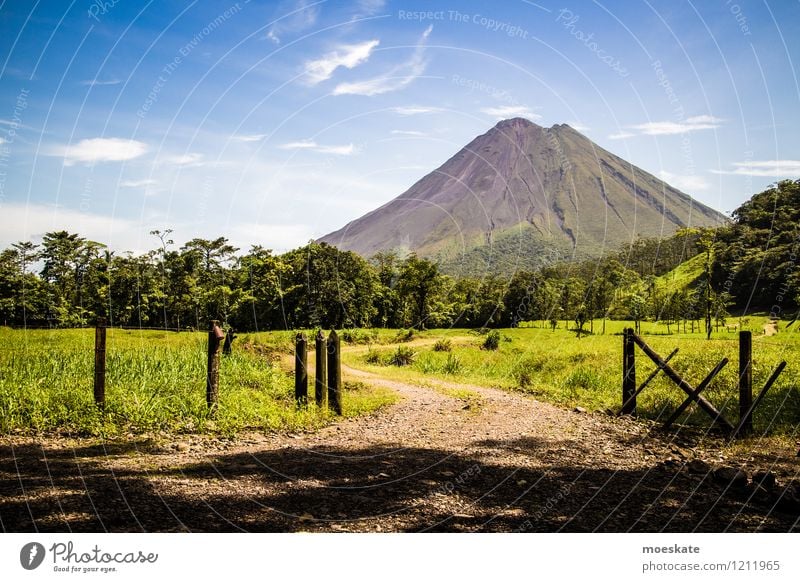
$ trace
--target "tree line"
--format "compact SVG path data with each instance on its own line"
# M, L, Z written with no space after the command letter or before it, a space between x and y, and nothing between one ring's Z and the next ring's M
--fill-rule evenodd
M730 308L750 309L772 305L784 314L797 307L800 180L783 182L756 196L735 212L732 223L717 229L684 229L666 239L642 239L612 255L580 262L564 262L506 276L456 277L443 274L436 263L421 257L382 251L369 259L316 241L281 255L257 245L242 253L224 237L209 239L195 238L178 247L171 238L172 230L152 231L154 248L145 254L115 253L102 244L63 230L45 234L40 245L21 241L0 252L0 321L3 325L65 327L90 325L103 316L111 325L176 329L201 329L213 318L241 331L312 328L383 327L393 328L476 327L509 327L532 319L571 326L579 331L604 331L606 319L657 320L707 332L724 320ZM668 290L659 284L659 277L691 259L702 268L684 285Z

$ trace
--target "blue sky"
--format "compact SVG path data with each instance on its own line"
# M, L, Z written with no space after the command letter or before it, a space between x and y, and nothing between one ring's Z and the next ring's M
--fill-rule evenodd
M172 228L176 242L224 235L246 250L253 243L284 251L333 230L398 195L500 119L522 115L544 126L567 122L605 148L725 213L778 179L800 177L800 84L796 75L800 49L800 3L740 1L542 2L337 1L139 2L127 0L23 1L0 3L0 186L1 244L38 238L49 230L65 228L119 249L141 251L156 246L149 230Z

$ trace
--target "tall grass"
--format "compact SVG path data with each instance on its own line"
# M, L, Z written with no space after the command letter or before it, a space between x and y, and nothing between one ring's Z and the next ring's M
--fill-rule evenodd
M158 431L175 432L209 431L231 433L246 429L287 430L317 426L329 421L329 413L315 408L299 409L295 406L292 378L278 367L274 355L291 349L291 333L252 334L238 340L232 355L221 358L219 407L214 419L209 418L205 401L206 335L202 333L173 333L108 329L106 369L106 411L102 414L93 404L93 330L17 331L0 328L0 435L15 432L64 432L83 435L115 435ZM354 414L374 409L394 400L393 395L385 390L358 390L345 396L345 414Z

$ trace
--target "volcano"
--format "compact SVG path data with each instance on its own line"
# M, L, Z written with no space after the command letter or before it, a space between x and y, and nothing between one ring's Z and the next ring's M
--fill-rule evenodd
M506 119L475 139L435 170L420 179L403 194L318 240L369 257L380 251L414 252L442 263L448 271L501 271L534 267L563 258L596 257L619 249L641 237L666 237L683 227L718 226L727 220L725 216L603 148L564 123L545 128L523 118Z

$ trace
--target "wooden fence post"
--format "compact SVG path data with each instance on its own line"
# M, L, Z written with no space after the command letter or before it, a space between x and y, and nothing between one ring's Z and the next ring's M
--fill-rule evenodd
M95 330L95 350L94 373L94 400L96 405L101 411L105 411L105 393L106 351L106 318L98 318Z
M208 336L208 353L207 376L207 406L212 417L216 411L219 391L220 357L219 348L224 335L218 324L218 320L211 320Z
M315 402L318 407L325 407L327 403L327 347L323 331L319 330L315 338Z
M737 429L738 434L743 435L749 435L753 431L752 416L748 414L752 405L753 396L752 387L753 376L752 361L752 333L749 331L740 331L739 338L739 412L740 424Z
M635 356L635 345L633 339L633 329L629 328L625 328L623 336L623 378L622 393L623 407L621 413L635 415L636 413L636 389Z
M342 415L342 388L341 365L340 340L334 329L332 330L327 340L328 372L328 406L338 415Z
M300 333L296 335L295 354L295 398L297 406L303 406L307 404L308 394L307 346L307 341L304 334Z

